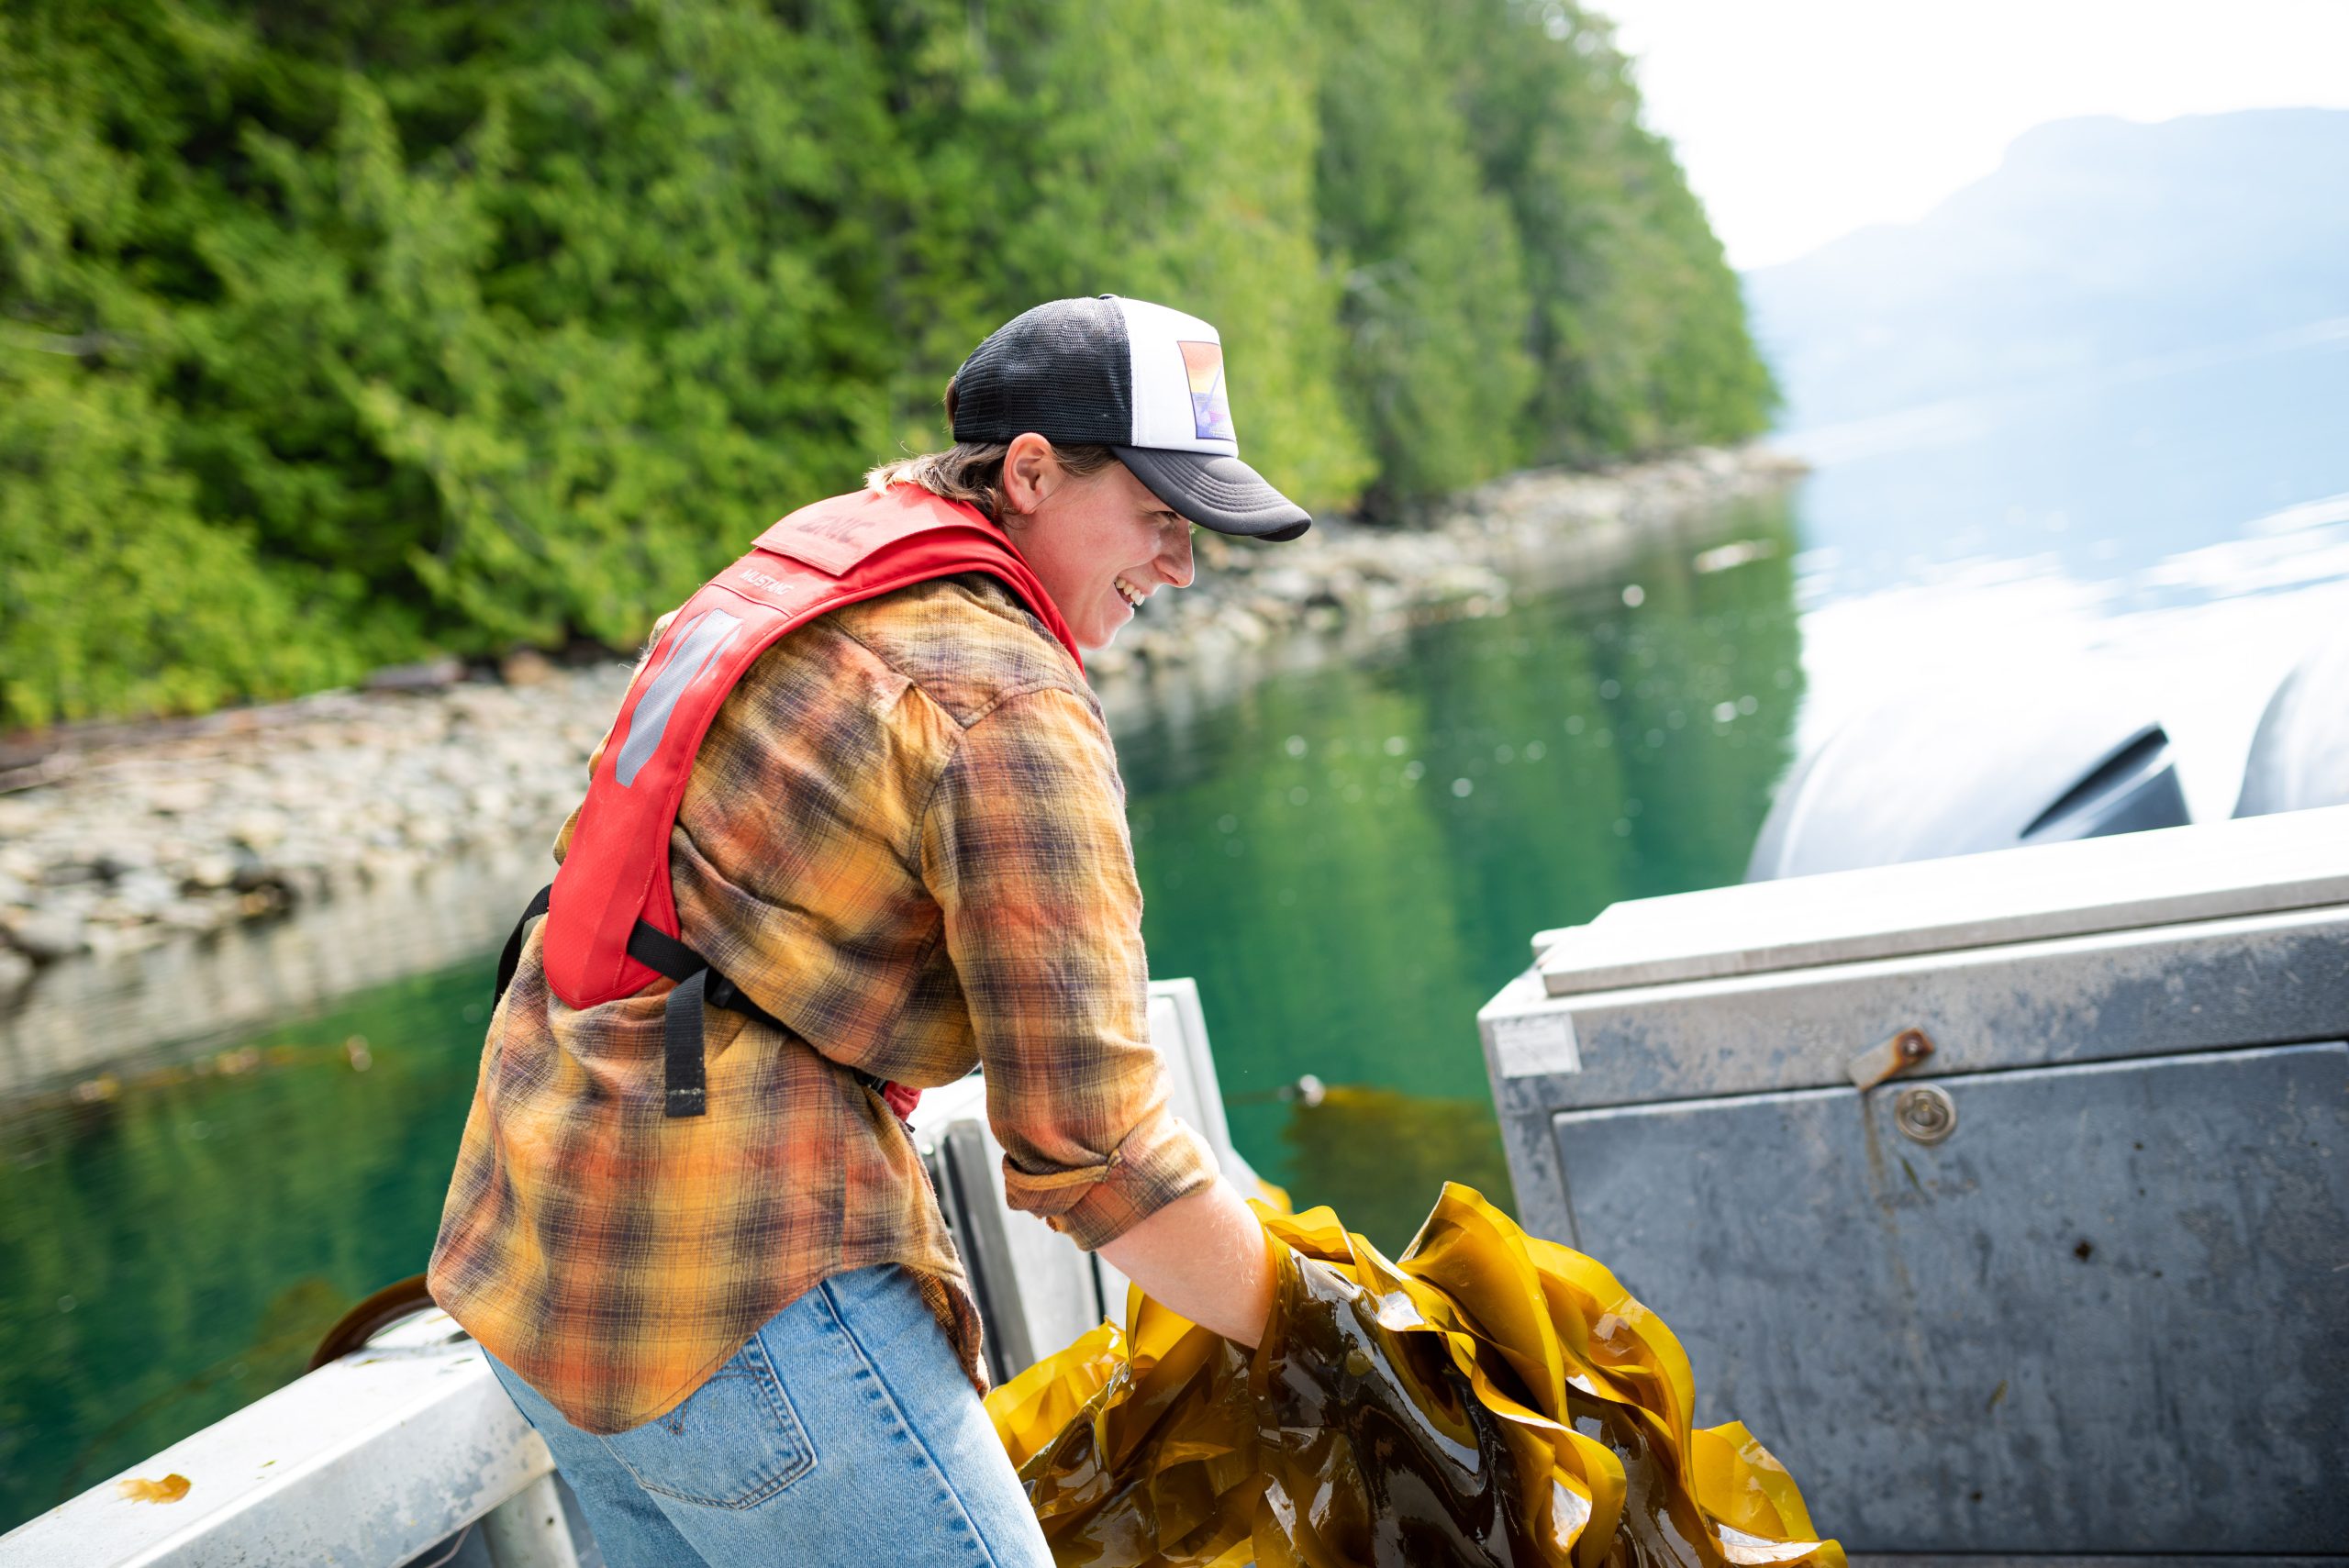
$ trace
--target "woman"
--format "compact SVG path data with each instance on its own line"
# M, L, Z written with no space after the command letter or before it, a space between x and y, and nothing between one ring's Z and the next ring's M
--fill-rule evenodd
M1003 560L847 604L784 633L717 693L666 838L669 938L707 973L591 1003L569 984L564 883L551 917L528 931L492 1027L429 1274L434 1296L484 1345L501 1381L548 1442L613 1565L694 1563L1045 1563L1045 1544L984 1412L976 1308L907 1130L891 1110L902 1085L943 1084L983 1064L1009 1197L1195 1321L1252 1346L1272 1293L1261 1229L1197 1136L1168 1113L1165 1076L1148 1041L1141 911L1113 749L1076 653L1104 647L1151 596L1192 582L1191 525L1267 539L1296 538L1310 520L1238 459L1214 328L1167 308L1107 296L1039 306L985 339L947 390L954 449L875 470L869 490L794 516L881 517L893 533L956 520ZM685 662L674 632L633 687L586 802L557 840L558 860L610 824L638 738L666 724L678 698L651 691ZM826 578L786 537L775 570ZM802 540L847 537L826 522Z

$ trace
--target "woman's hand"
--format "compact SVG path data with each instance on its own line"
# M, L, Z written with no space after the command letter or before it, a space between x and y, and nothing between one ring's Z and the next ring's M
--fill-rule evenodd
M1160 1303L1188 1320L1252 1350L1260 1342L1271 1308L1275 1281L1262 1224L1231 1184L1219 1175L1213 1184L1166 1205L1099 1250L1102 1256Z

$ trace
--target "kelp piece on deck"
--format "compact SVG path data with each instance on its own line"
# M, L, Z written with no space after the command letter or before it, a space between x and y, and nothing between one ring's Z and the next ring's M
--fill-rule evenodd
M986 1405L1060 1562L1106 1568L1352 1568L1355 1565L1550 1564L1559 1568L1807 1564L1843 1568L1840 1546L1818 1539L1793 1478L1741 1424L1695 1429L1688 1361L1671 1330L1591 1258L1527 1234L1472 1189L1448 1184L1430 1218L1400 1258L1390 1262L1325 1207L1292 1217L1260 1207L1278 1278L1272 1322L1253 1356L1133 1291L1122 1327L1106 1323L992 1393Z

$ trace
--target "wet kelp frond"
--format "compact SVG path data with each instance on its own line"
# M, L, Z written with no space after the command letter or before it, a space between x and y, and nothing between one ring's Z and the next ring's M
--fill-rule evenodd
M1690 1366L1675 1335L1593 1259L1526 1233L1472 1189L1452 1183L1402 1257L1390 1262L1324 1207L1293 1217L1260 1207L1278 1279L1273 1319L1253 1356L1133 1292L1122 1328L1106 1323L994 1392L986 1405L1061 1563L1107 1568L1352 1568L1355 1565L1549 1564L1560 1568L1810 1564L1843 1568L1840 1546L1819 1540L1792 1477L1741 1424L1694 1429Z

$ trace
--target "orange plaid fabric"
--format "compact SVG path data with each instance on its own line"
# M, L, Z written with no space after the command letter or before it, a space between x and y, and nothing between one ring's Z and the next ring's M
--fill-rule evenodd
M429 1274L432 1296L469 1331L581 1428L607 1434L638 1426L683 1401L770 1317L829 1274L889 1261L913 1269L976 1385L985 1388L976 1307L907 1130L842 1065L919 1087L947 1084L985 1064L989 1120L1005 1148L1008 1198L1090 1249L1214 1176L1212 1153L1168 1108L1165 1072L1149 1042L1141 910L1114 753L1097 705L1068 653L993 579L969 575L923 584L835 612L787 636L753 664L719 712L699 751L672 838L672 873L683 937L790 1030L787 1034L717 1008L707 1015L707 1115L663 1117L662 983L640 995L573 1011L548 990L535 928L492 1025Z

